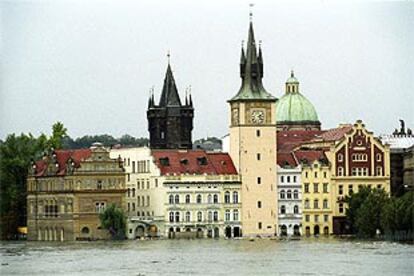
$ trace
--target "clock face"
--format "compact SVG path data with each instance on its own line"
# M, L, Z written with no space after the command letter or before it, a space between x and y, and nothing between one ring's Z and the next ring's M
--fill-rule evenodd
M251 119L252 123L256 124L260 124L264 123L264 111L262 110L253 110L251 113Z

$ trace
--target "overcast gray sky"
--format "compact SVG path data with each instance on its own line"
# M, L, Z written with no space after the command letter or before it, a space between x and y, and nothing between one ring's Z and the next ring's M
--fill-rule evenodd
M1 20L0 139L13 132L50 133L51 125L58 120L63 122L72 137L106 133L117 136L127 133L136 136L147 136L146 108L149 89L154 85L156 98L159 98L167 63L166 52L171 50L171 63L178 88L182 98L187 85L191 85L195 108L194 137L223 136L228 130L228 100L239 90L239 60L241 40L247 40L249 1L116 1L107 1L4 1L0 2ZM265 71L264 82L265 88L279 99L284 94L284 83L293 67L300 82L301 92L314 104L324 128L332 128L341 123L362 119L368 128L377 134L391 132L398 124L398 118L405 118L409 127L414 127L413 103L414 85L414 4L410 1L380 3L376 2L288 1L254 1L254 23L256 39L262 41Z

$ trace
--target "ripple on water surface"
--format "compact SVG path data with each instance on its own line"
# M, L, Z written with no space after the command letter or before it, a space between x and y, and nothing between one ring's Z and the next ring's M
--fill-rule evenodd
M257 240L253 242L246 240L178 240L99 242L72 242L56 243L34 242L2 242L0 249L1 264L0 269L0 275L137 275L141 276L156 275L413 275L414 267L414 245L385 242L362 242L331 239L305 239L298 241Z

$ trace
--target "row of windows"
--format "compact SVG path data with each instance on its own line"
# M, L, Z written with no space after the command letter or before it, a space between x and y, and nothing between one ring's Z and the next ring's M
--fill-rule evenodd
M292 183L296 183L297 181L297 176L286 176L286 179L285 176L280 176L280 182L283 183L284 183L285 179L286 181L286 183L291 183L291 179L292 181Z
M319 193L319 183L314 183L313 186L313 192L315 193ZM310 193L310 185L309 183L305 183L304 186L304 192L306 193ZM322 189L323 187L323 193L328 193L328 183L323 183Z
M367 154L363 154L360 153L356 154L352 154L352 161L367 161ZM382 154L378 153L377 155L376 153L376 161L380 162L382 159ZM338 162L342 162L344 159L344 158L343 154L338 154Z
M313 202L313 209L320 209L319 205L319 201L320 200L316 199ZM326 199L323 200L322 208L324 209L328 209L329 207L328 200ZM304 204L304 208L306 209L310 209L310 201L309 199L305 199Z
M364 167L360 167L356 168L352 168L352 173L351 171L352 176L367 176L369 175L369 171L368 168ZM375 169L376 174L374 175L378 176L382 176L383 175L383 171L381 166L377 166ZM344 176L345 174L344 167L340 167L342 166L338 167L338 176Z
M207 197L207 203L210 204L215 204L219 203L219 195L217 194L211 195L213 194L208 194ZM169 204L180 204L180 195L176 194L177 195L170 195L169 198ZM230 200L230 192L226 191L224 197L224 203L231 203ZM237 204L238 202L239 204L239 197L238 192L233 192L233 203ZM203 198L201 194L197 194L199 195L196 195L196 203L200 204L203 203ZM192 195L189 194L185 195L185 203L190 205L191 201L191 196Z
M171 211L170 213L169 211L169 222L181 222L179 221L189 222L193 221L192 218L192 212L188 211L185 212L183 218L181 217L181 213L177 211L175 212ZM197 211L196 216L196 221L202 223L203 219L209 221L207 222L212 222L212 221L216 222L219 221L219 212L217 211L209 211L207 212L207 216L206 218L202 211ZM233 213L233 221L239 221L239 211L235 208L232 213ZM225 220L227 221L231 221L231 211L226 209L225 214Z
M323 214L323 221L325 222L329 222L329 215L325 214L324 216ZM314 215L314 222L317 223L319 222L319 219L320 215ZM306 222L310 222L310 215L305 215L305 220Z
M305 173L305 178L309 178L309 173L307 170ZM319 175L317 171L315 171L314 174L314 178L318 178L318 174ZM327 178L327 172L323 172L323 178Z
M285 190L281 190L280 193L280 199L286 199L284 198L291 199L292 197L292 192L293 191L289 190L288 189L286 193ZM296 199L300 198L299 197L299 193L298 190L294 190L293 194L293 198Z
M127 204L128 212L133 211L135 211L136 207L146 207L150 206L150 196L146 196L146 199L145 196L138 196L137 199L137 205L135 205L135 202L130 203L129 201Z
M285 205L281 205L280 210L280 214L285 214L287 213L287 209ZM294 205L293 210L293 214L299 214L299 207L298 205Z
M353 184L349 184L348 187L348 195L352 195L354 191L354 186ZM344 193L344 185L338 185L338 193L339 195L343 195ZM381 184L379 184L375 187L378 189L380 189L382 188ZM358 190L362 188L363 185L361 184L359 185L358 186ZM367 186L371 188L373 186L371 184L367 185Z
M95 205L95 212L99 213L104 211L106 207L106 203L104 202L96 202Z

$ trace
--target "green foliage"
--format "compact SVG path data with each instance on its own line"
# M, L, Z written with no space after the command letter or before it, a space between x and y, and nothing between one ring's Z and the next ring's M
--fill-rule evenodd
M67 130L61 122L56 122L52 127L52 136L49 138L48 143L49 148L57 149L61 149L62 147L62 139L66 137L67 135Z
M65 137L63 140L63 148L70 149L88 148L95 142L99 142L108 147L113 146L118 144L124 146L134 146L139 147L148 145L148 138L136 138L127 134L126 134L119 138L115 138L110 135L105 134L103 135L94 135L92 136L88 135L81 137L75 139L75 140L69 137Z
M53 125L53 132L52 136L48 138L45 134L41 134L37 139L31 134L22 134L18 136L14 134L8 135L5 141L0 144L0 237L3 239L12 239L16 237L17 227L26 225L26 184L28 173L28 169L32 161L40 159L43 153L51 148L60 148L61 144L61 140L66 134L66 128L59 122Z
M110 204L99 216L101 223L101 225L111 233L113 239L124 239L125 237L126 225L126 219L124 213L122 209L115 206L117 205L114 204Z
M387 204L389 199L387 193L382 189L375 189L371 191L371 192L362 203L359 209L357 210L355 224L357 231L358 236L368 238L376 236L376 230L379 229L382 233L381 221L382 207Z
M409 236L409 233L413 233L414 221L414 192L409 192L398 198L394 197L389 197L387 193L381 189L371 189L367 187L363 187L356 193L346 198L349 207L346 211L347 219L350 224L352 232L360 237L367 238L375 237L377 229L389 236L394 236L403 232L405 236Z
M391 198L386 205L383 206L383 210L381 220L382 226L387 234L392 235L402 231L407 233L409 232L413 232L414 228L414 191L405 193L402 197L395 198Z

